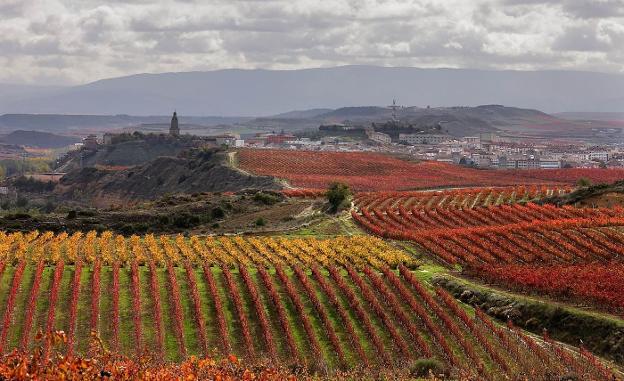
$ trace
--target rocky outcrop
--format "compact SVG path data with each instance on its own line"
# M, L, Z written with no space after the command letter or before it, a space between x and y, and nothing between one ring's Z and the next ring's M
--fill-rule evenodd
M147 163L127 169L114 171L94 168L86 168L70 172L61 179L55 191L62 199L88 202L97 206L117 205L138 200L152 200L167 194L209 192L234 192L250 188L272 190L280 189L281 185L271 177L246 174L230 166L227 162L225 152L200 150L176 157L160 157Z

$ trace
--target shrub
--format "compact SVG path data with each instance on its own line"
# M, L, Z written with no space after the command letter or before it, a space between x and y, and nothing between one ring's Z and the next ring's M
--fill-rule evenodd
M346 184L336 182L331 184L327 192L326 193L326 197L329 203L330 207L330 212L334 213L338 212L341 208L345 207L350 200L351 194L350 187Z
M265 226L266 222L264 218L260 217L257 220L256 218L255 225L258 226Z
M410 370L411 375L415 377L426 377L430 375L430 374L437 375L441 374L445 372L443 365L441 362L435 359L430 359L427 358L423 359L418 359L411 365Z
M16 206L22 208L27 206L29 201L28 200L27 198L20 196L19 196L16 201Z
M225 213L223 209L221 207L217 206L212 209L211 214L212 218L216 219L220 219L225 217Z
M169 225L171 221L169 216L167 215L159 215L157 219L159 224L162 225Z
M56 208L56 204L51 200L47 200L44 206L43 207L43 211L44 209L45 213L52 213Z
M76 210L71 210L68 212L67 219L70 220L76 219L77 215L77 214Z
M257 192L253 197L254 201L256 201L262 203L266 205L271 205L275 204L280 201L279 197L273 194L262 192Z
M12 213L14 214L9 214L4 217L7 220L19 220L30 219L31 217L31 215L27 213Z
M590 179L584 177L578 179L576 184L580 187L587 187L592 185L592 183Z

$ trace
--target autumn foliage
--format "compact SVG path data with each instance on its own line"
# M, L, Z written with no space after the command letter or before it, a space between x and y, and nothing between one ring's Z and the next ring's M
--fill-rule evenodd
M350 185L355 191L395 191L458 186L509 186L523 184L575 184L579 178L587 178L596 183L613 182L624 178L624 169L571 169L549 170L478 170L457 165L433 161L424 161L420 162L404 160L390 155L376 153L358 152L301 151L266 149L244 149L237 152L241 168L258 175L268 175L287 180L294 186L302 188L325 189L332 182L339 181Z

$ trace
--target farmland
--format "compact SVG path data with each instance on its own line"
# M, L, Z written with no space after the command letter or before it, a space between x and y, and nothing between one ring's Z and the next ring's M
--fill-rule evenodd
M181 361L191 355L225 356L235 354L250 363L297 364L315 373L325 374L339 370L376 369L380 372L404 372L410 363L420 358L438 358L451 373L469 375L483 379L500 379L520 373L533 374L536 379L549 371L573 372L597 379L607 379L611 372L587 351L570 352L554 342L539 342L516 328L501 328L478 310L474 317L442 289L431 289L411 270L419 265L411 256L371 236L337 237L332 239L261 237L224 237L216 238L153 236L123 238L110 233L58 234L30 232L0 235L3 257L1 261L2 329L0 336L0 349L5 353L15 348L28 349L33 345L34 332L64 330L68 336L60 350L67 354L88 354L91 332L96 332L106 345L117 353L138 356L147 351L166 361ZM45 345L44 355L52 349Z
M624 275L623 277L624 267L620 262L570 264L559 264L546 267L542 266L514 264L487 266L477 266L468 269L468 273L484 281L521 292L545 295L558 299L581 303L590 303L594 308L607 311L621 315L624 311Z
M403 160L392 156L374 153L350 152L323 152L243 149L237 152L239 166L244 170L257 175L267 175L287 180L294 187L324 189L330 183L336 181L346 182L356 191L404 191L429 188L449 187L504 186L515 186L521 184L549 184L574 185L579 178L586 178L596 183L611 182L624 178L624 169L580 169L542 170L477 170L456 165L432 161L415 162Z
M513 189L492 189L431 193L415 197L411 193L396 194L392 197L370 198L365 196L357 202L360 212L352 211L353 218L372 233L388 238L412 240L445 264L508 263L525 263L540 262L551 263L585 261L610 261L623 253L624 233L613 227L624 226L624 210L620 208L574 208L569 206L558 208L551 205L542 206L526 201L538 199L542 195L562 192L558 189L538 188L531 190L524 188ZM524 201L524 204L514 203L515 199Z

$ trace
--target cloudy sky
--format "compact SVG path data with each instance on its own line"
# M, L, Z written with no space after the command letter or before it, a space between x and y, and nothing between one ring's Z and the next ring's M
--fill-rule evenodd
M252 0L245 1L224 0L0 0L0 83L75 84L134 73L203 70L227 68L262 68L285 69L360 64L395 66L488 68L495 69L568 69L613 72L624 72L624 0L566 0L556 1L522 0Z

